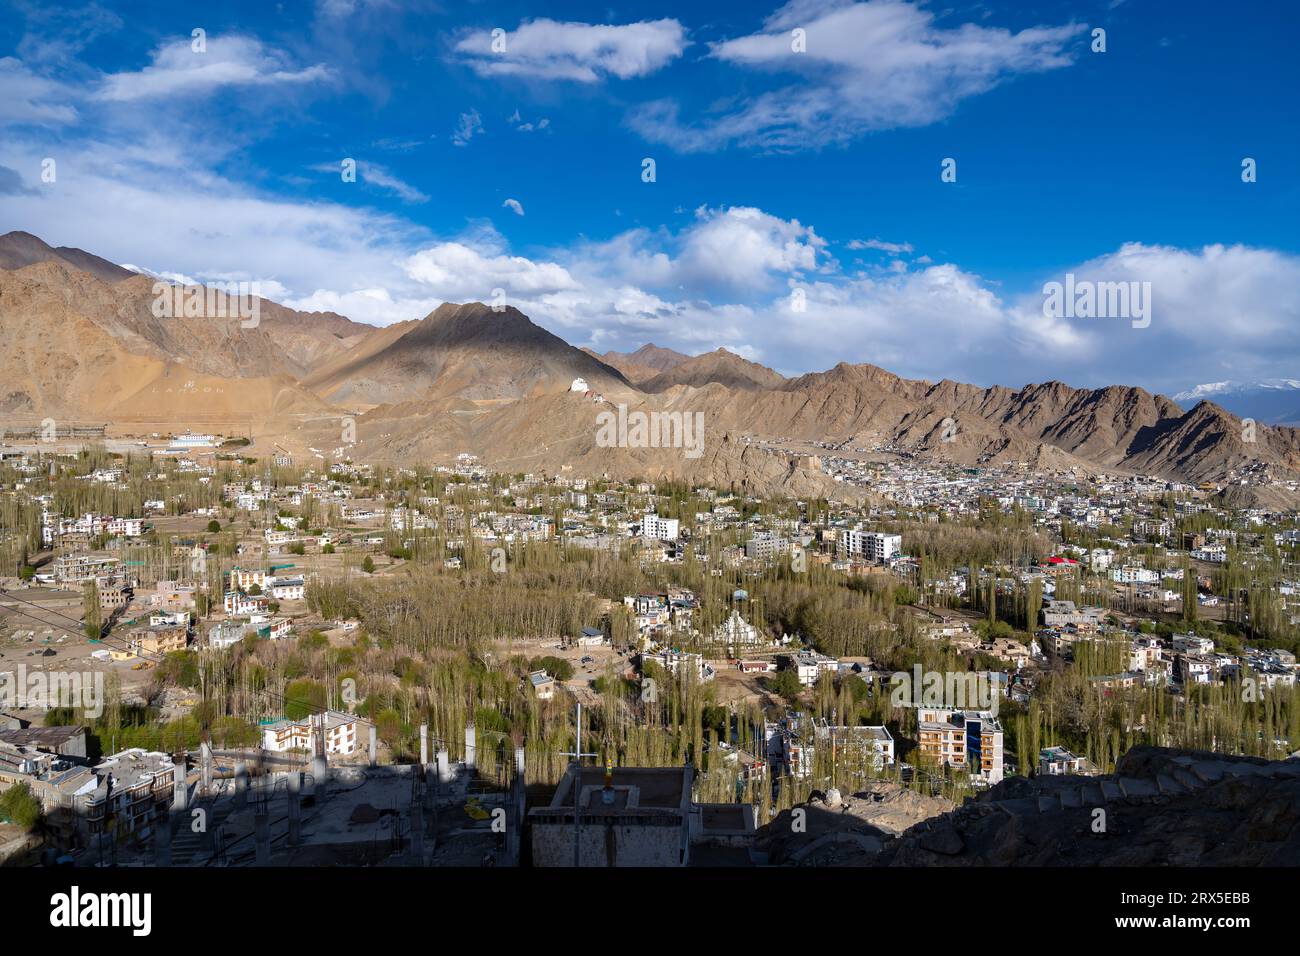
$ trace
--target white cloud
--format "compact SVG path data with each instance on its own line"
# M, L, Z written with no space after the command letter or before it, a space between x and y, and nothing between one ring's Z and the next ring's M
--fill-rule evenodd
M1017 301L1014 320L1018 333L1044 351L1040 362L1052 364L1069 381L1068 362L1076 361L1090 380L1154 382L1160 388L1172 389L1218 378L1253 380L1287 376L1300 362L1300 347L1294 330L1300 327L1300 257L1271 249L1213 244L1195 250L1128 242L1115 251L1046 277L1043 281L1064 282L1067 271L1079 280L1150 283L1150 326L1136 329L1127 318L1043 318L1043 295L1036 290Z
M502 204L504 208L508 208L515 212L519 216L524 217L525 213L521 203L517 200L512 198L508 198Z
M128 101L200 94L228 86L262 86L322 82L331 76L329 69L321 64L295 69L284 52L267 47L255 38L237 35L207 36L205 52L195 52L188 38L157 47L150 64L138 71L116 73L106 76L97 94L98 98L109 101Z
M482 133L484 129L481 118L476 109L472 109L467 113L460 114L458 125L451 137L452 142L458 146L466 146L476 134Z
M383 191L397 196L406 202L416 204L428 202L429 196L398 177L384 166L368 161L357 161L356 167L360 181ZM337 177L340 173L342 165L334 163L323 163L311 166L314 171L327 173Z
M522 22L515 31L504 33L504 50L494 51L494 39L491 30L474 31L461 38L454 47L477 73L486 76L516 76L594 83L609 77L624 79L651 74L681 55L686 45L685 28L674 18L620 25L597 25L573 22L559 22L545 18Z
M0 58L0 87L4 92L0 99L0 126L22 123L43 126L63 125L75 122L79 115L70 102L72 96L60 83L38 76L30 71L24 63L12 57Z
M564 267L552 262L535 262L524 257L500 254L495 255L473 245L458 241L439 243L418 252L404 261L402 265L409 277L427 286L431 293L447 300L464 301L472 300L486 301L492 298L494 289L503 288L508 295L535 296L548 293L577 290L580 286Z
M154 272L210 281L232 276L260 282L264 289L283 289L285 305L303 301L303 308L328 308L326 301L348 305L337 310L357 320L383 324L425 315L428 292L406 276L399 263L429 238L427 233L398 218L327 202L299 202L262 196L201 168L182 164L207 153L195 142L172 142L172 130L155 138L119 145L92 142L60 151L58 186L5 197L7 227L32 232L53 245L77 246L116 262L138 263ZM0 165L39 169L40 147L0 141ZM356 290L385 289L389 300L362 297Z
M444 301L435 297L414 297L395 298L386 288L365 288L344 292L328 289L318 289L306 296L285 298L283 305L302 311L334 312L355 320L380 325L386 325L425 316Z
M1133 243L1036 279L1023 294L951 263L899 259L910 244L860 239L857 244L887 253L885 263L862 272L846 271L812 224L752 207L703 207L682 228L629 229L599 241L581 240L520 255L486 222L474 223L462 236L435 236L401 218L322 201L293 201L266 196L211 171L220 147L164 130L110 142L89 141L62 149L57 186L5 195L6 226L32 232L54 245L74 245L119 262L142 263L156 272L209 281L230 276L258 281L291 308L332 311L377 324L419 318L443 301L490 300L496 287L531 318L573 342L627 348L649 341L695 351L723 346L793 374L842 362L874 362L903 375L1013 384L1057 378L1078 385L1134 383L1171 393L1203 381L1290 378L1300 363L1300 257L1274 250L1217 244L1191 249ZM1140 330L1121 320L1043 318L1040 288L1070 271L1080 278L1151 282L1152 324ZM0 167L38 170L44 145L10 137L0 140ZM802 289L805 311L796 311L794 291Z
M680 105L668 99L647 103L632 114L632 124L642 135L685 152L717 149L733 144L776 150L796 150L848 142L872 130L929 125L950 115L962 100L985 92L1009 77L1064 67L1073 61L1069 42L1087 28L1077 24L1012 31L967 23L953 29L937 26L934 14L907 0L871 0L855 3L794 1L779 10L766 21L764 32L711 45L711 56L735 65L766 71L797 73L802 79L743 100L736 108L694 123L682 122ZM806 32L806 52L793 52L792 29Z
M768 283L772 275L814 270L817 266L817 254L827 245L811 227L804 227L796 220L786 221L751 207L732 207L725 210L697 209L697 224L688 230L679 261L679 275L685 281L721 285L732 289L759 288Z
M895 255L902 253L910 254L913 250L913 246L909 243L892 243L878 239L862 240L855 239L848 242L845 247L853 251L874 250L886 252Z

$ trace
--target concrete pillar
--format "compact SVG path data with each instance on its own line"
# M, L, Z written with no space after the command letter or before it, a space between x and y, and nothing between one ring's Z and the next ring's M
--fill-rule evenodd
M509 809L507 823L506 849L508 862L513 866L519 866L526 799L526 752L524 747L516 747L515 752L515 775L511 785L508 800Z
M329 780L329 769L327 757L323 754L318 754L312 760L312 772L314 783L313 792L317 800L323 800Z
M213 770L213 755L210 747L206 741L201 744L200 750L201 764L201 781L202 793L205 797L212 792Z
M302 773L296 770L289 773L287 783L288 811L288 842L290 846L298 846L301 841L301 805Z
M476 727L472 724L468 724L465 729L465 757L464 762L467 769L473 771L476 766Z
M186 769L184 759L173 763L173 798L172 809L176 812L184 812L188 807L188 791Z
M422 774L428 765L429 738L428 727L427 723L420 726L420 764Z
M436 756L437 764L437 777L439 784L444 785L449 784L452 780L449 763L449 755L447 749L439 749Z
M369 726L369 767L374 768L377 764L377 727L373 722Z
M247 763L240 761L235 764L235 781L234 804L237 808L244 808L247 804L249 777Z

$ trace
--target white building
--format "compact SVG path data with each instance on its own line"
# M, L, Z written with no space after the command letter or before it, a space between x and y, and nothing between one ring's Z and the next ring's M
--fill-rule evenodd
M794 670L801 684L805 686L813 686L824 672L835 676L839 669L839 660L808 650L804 650L788 658L790 669Z
M275 752L284 752L290 750L305 750L314 752L318 735L323 734L325 753L335 755L350 755L358 749L356 729L357 719L352 715L335 711L328 711L323 714L313 714L300 721L279 720L263 727L263 749Z
M642 664L652 662L658 665L674 676L678 675L684 667L686 673L694 672L696 679L702 683L713 679L716 675L715 669L703 659L701 654L664 649L659 651L642 655Z
M642 518L642 535L647 538L670 541L677 540L679 533L679 520L661 518L655 514L649 513Z
M712 637L713 643L725 645L729 648L755 646L762 643L757 629L742 618L738 611L733 610L728 619L714 630Z
M300 577L291 578L287 577L277 577L271 580L270 589L271 594L277 601L290 600L302 600L305 596L305 581Z
M767 560L778 555L787 554L791 551L791 543L788 539L777 536L769 532L758 532L746 543L745 548L746 557L752 560Z
M1117 583L1126 584L1134 583L1141 584L1152 584L1160 582L1160 574L1154 570L1133 566L1125 566L1110 569L1111 580Z
M857 558L878 563L884 563L901 551L901 535L853 529L843 531L840 540L840 548L843 555L850 558Z

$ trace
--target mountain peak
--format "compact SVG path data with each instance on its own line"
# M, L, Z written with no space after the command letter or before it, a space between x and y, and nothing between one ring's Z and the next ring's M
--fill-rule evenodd
M15 230L0 236L0 269L14 270L39 263L52 261L61 262L75 269L89 273L102 281L113 283L132 277L135 273L128 269L80 249L71 247L52 247L42 239L28 232Z

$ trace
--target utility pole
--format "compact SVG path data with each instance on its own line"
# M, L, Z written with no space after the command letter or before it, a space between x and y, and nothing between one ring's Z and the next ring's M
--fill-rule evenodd
M581 750L582 728L582 706L579 701L576 706L576 743L574 752L564 752L560 754L573 757L574 817L575 826L574 837L574 864L575 868L580 866L580 835L581 761L582 757L596 757L596 753L585 753Z

